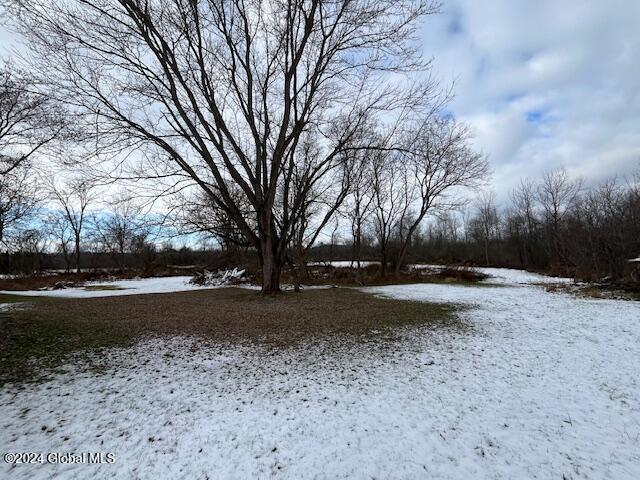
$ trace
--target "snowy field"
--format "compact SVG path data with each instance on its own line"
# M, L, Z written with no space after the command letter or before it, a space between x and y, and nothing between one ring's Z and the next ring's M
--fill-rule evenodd
M173 276L169 277L125 279L86 282L85 286L51 290L0 291L0 294L9 294L27 296L44 296L64 298L88 298L143 294L166 293L216 288L220 287L210 285L202 286L190 283L192 276ZM499 284L532 284L555 283L570 283L571 279L546 276L519 270L479 267L475 269L491 276L485 282ZM324 264L333 266L337 268L350 267L350 262L337 261ZM422 268L437 269L446 267L439 265L414 265L413 268ZM258 288L248 284L238 285L247 288ZM363 267L376 262L361 262ZM284 285L283 289L289 289L293 287ZM315 288L307 286L306 288Z
M317 262L309 263L308 266L317 266L328 267L330 266L336 268L357 268L357 262L351 261L332 261L330 262ZM360 264L361 267L364 268L371 265L379 265L381 262L373 261L361 261Z
M9 294L27 296L45 296L67 298L82 298L116 296L156 293L166 293L197 290L216 287L209 287L200 286L189 283L192 278L191 276L174 276L170 277L142 278L136 279L86 282L86 287L76 287L53 290L0 291L0 294Z
M107 371L99 374L70 370L42 384L0 391L0 452L115 452L116 462L110 465L0 465L0 478L24 479L73 478L130 478L153 479L231 478L480 479L639 479L640 467L640 302L586 299L545 291L530 273L499 270L500 287L474 287L434 284L388 286L364 289L374 294L397 298L465 304L471 306L460 314L471 328L460 330L407 329L399 342L328 339L285 349L207 345L194 338L176 338L143 342L133 349L109 351Z

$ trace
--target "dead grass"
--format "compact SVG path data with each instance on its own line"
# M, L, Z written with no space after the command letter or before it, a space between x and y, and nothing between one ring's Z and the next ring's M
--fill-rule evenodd
M368 286L379 286L399 284L432 283L443 283L467 286L491 286L480 282L488 278L488 276L472 268L453 266L437 270L421 269L402 271L398 274L390 273L382 278L379 265L372 264L360 269L347 267L317 266L309 267L309 278L303 280L303 284L316 285ZM294 283L294 278L290 271L285 271L282 280L289 283Z
M197 335L211 341L226 343L259 342L278 347L285 347L304 339L327 335L366 336L373 330L390 332L397 327L424 326L451 328L464 327L455 314L456 306L379 298L353 289L337 288L310 290L297 294L293 292L265 297L252 290L230 288L214 290L83 299L64 299L42 298L28 309L3 312L0 316L0 328L5 333L0 343L0 383L37 379L68 361L70 355L94 351L107 347L130 344L146 336L171 335Z
M581 285L567 284L554 284L545 286L546 291L572 294L582 298L609 299L623 300L640 301L640 292L626 288L617 288L616 286L592 284Z
M72 272L67 273L59 272L42 272L37 274L27 275L21 275L14 277L0 279L0 290L11 291L21 291L54 288L58 285L67 287L83 286L85 282L94 281L107 281L117 279L127 279L157 277L163 277L179 275L186 275L193 272L183 270L181 271L174 268L158 268L153 271L148 271L129 269L125 269L120 271L112 270L87 270L80 273Z
M88 291L108 291L123 290L125 289L116 285L110 285L106 284L104 285L94 285L84 286L84 289Z
M36 290L54 287L56 284L68 286L79 286L88 281L100 280L108 277L111 275L104 272L83 272L81 273L62 273L42 274L18 276L17 277L0 279L0 290L13 291L17 291Z

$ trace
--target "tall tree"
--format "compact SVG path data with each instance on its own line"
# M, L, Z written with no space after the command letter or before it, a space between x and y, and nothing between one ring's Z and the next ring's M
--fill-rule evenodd
M7 245L7 237L16 234L23 227L28 227L29 221L35 214L40 198L37 185L33 182L33 172L26 164L22 164L8 172L0 175L0 243Z
M399 246L395 265L396 275L402 266L409 246L414 234L425 218L429 214L461 206L460 190L466 188L475 188L483 183L488 173L488 165L485 157L471 148L469 131L467 126L456 121L452 118L435 115L418 125L415 131L410 133L406 157L406 164L411 176L410 181L415 187L415 200L405 195L405 205L398 223L398 232Z
M539 201L542 207L548 231L548 246L549 252L554 262L561 262L567 267L567 261L565 245L561 236L562 222L566 214L579 196L582 186L582 179L571 179L565 169L561 168L547 172L544 175L538 189L538 195Z
M54 179L49 179L48 184L49 193L51 198L58 206L60 213L66 221L73 234L75 267L77 273L81 273L81 245L83 238L83 233L87 217L87 209L89 205L94 199L93 192L95 185L85 178L73 178L61 185L56 183Z
M100 142L153 149L156 153L147 170L157 172L159 162L167 162L166 172L178 167L226 213L259 254L263 274L262 289L265 293L278 291L285 253L308 196L318 180L345 161L344 152L369 147L359 143L359 133L374 115L414 111L413 106L428 104L434 95L434 84L429 80L412 84L401 75L429 67L420 57L414 39L419 18L437 11L439 5L429 0L258 0L197 0L15 0L7 2L38 58L33 67L43 73L58 98L75 107L79 122L100 133ZM322 152L309 163L300 152L305 134L317 137ZM246 218L230 187L237 184L251 210L251 218Z
M520 251L520 257L521 265L528 266L535 260L534 247L536 240L539 222L537 211L537 194L535 184L529 179L521 179L519 185L512 190L510 197L512 205L511 212L511 222L514 232L518 237L518 244Z
M118 268L121 272L127 267L126 254L136 252L145 242L149 235L150 223L146 218L140 205L131 198L125 195L119 195L103 209L92 216L92 235L96 243L114 259Z
M390 152L382 152L373 158L372 183L375 224L382 265L381 274L386 275L387 263L392 262L396 275L400 272L412 240L420 226L428 215L461 206L461 189L479 186L488 173L487 158L471 149L468 128L451 118L434 114L409 126L397 134L402 138L394 142L400 147Z
M4 66L0 71L0 175L7 175L27 162L40 150L62 134L65 125L61 109L56 106L47 96L33 92L30 88L30 80L18 74L8 66Z
M490 265L489 247L492 240L497 237L499 230L499 216L493 192L484 192L478 197L476 208L476 214L474 220L474 224L477 238L482 242L483 246L485 265Z
M353 157L349 171L351 174L351 187L347 199L347 203L344 212L346 217L349 221L351 227L352 241L352 264L354 262L360 276L363 236L366 225L372 213L372 209L374 201L374 192L372 186L372 172L371 163L369 157L370 152L363 151Z

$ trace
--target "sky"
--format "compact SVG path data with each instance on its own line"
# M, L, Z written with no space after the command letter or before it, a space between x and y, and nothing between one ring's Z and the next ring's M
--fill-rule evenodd
M640 169L640 0L445 0L440 15L428 18L422 30L423 52L434 59L434 74L445 83L455 82L455 98L449 108L459 119L469 123L475 135L475 145L488 156L493 172L491 186L499 197L504 198L521 177L538 177L545 171L564 166L571 175L583 177L587 185L614 176L622 177Z
M538 178L543 172L564 166L572 176L583 177L587 185L615 176L621 177L640 171L640 0L444 0L441 14L426 19L421 30L421 38L424 54L434 60L434 75L447 85L454 81L455 97L448 109L471 126L476 147L487 155L493 172L489 186L501 201L523 177ZM0 55L5 55L15 44L15 39L0 23Z

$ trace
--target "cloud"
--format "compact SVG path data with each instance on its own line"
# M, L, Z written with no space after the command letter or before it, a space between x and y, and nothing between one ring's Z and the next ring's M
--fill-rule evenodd
M592 183L614 175L622 176L640 169L640 70L637 65L640 48L640 30L636 27L640 14L640 2L581 0L552 1L496 0L481 2L474 0L451 0L445 3L442 15L427 19L422 35L425 54L434 57L436 73L446 82L455 78L456 97L449 108L459 117L470 123L476 135L475 144L489 156L494 171L493 186L501 198L524 176L537 176L546 170L562 166Z
M435 73L446 83L455 82L456 96L448 109L458 117L469 123L474 131L476 147L488 155L493 171L493 188L502 199L522 176L538 177L543 171L562 166L591 184L615 175L622 177L640 169L640 37L640 1L620 0L485 0L445 0L442 14L430 17L425 21L421 36L425 55L434 57ZM0 53L4 56L19 46L7 30L0 27Z

